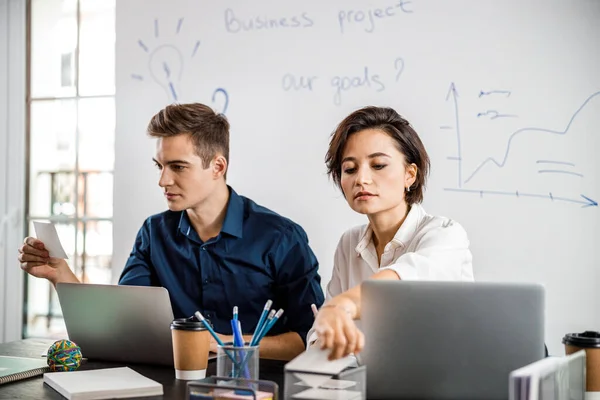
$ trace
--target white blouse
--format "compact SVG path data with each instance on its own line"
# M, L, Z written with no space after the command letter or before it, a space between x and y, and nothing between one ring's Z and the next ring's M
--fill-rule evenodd
M360 284L379 271L389 269L395 271L402 280L473 281L472 255L469 249L469 241L466 233L460 224L448 218L428 215L420 204L413 204L405 220L391 241L385 247L379 264L372 238L373 231L370 225L357 226L347 231L342 235L335 252L333 274L326 291L326 301ZM316 339L312 329L306 337L309 344Z
M447 218L428 215L420 204L413 204L404 222L391 241L385 247L379 264L376 251L372 238L372 228L368 225L357 226L345 232L338 243L334 258L334 265L332 278L327 287L327 300L358 285L379 271L390 269L396 272L402 280L426 280L473 281L472 257L466 232L459 223Z

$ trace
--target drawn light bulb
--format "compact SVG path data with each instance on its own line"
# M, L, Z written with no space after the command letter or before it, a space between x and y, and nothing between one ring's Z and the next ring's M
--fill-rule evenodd
M172 44L163 44L156 47L148 46L144 40L138 38L137 45L148 57L148 69L150 74L150 78L164 90L171 102L176 102L181 98L180 87L180 83L184 67L183 55L179 47ZM152 42L161 41L160 37L159 20L155 18L154 23L154 37ZM175 35L178 36L183 26L184 18L182 17L177 20ZM142 82L147 80L143 74L136 73L132 73L131 78ZM196 40L190 58L194 58L196 55L200 46L200 40Z
M179 84L183 70L183 56L180 50L174 46L169 44L165 44L158 47L152 51L149 57L148 66L152 79L160 86L164 89L168 97L174 102L178 101L179 93Z

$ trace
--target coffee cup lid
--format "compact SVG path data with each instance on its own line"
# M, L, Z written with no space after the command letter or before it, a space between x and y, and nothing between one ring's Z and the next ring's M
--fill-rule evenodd
M206 330L205 325L194 316L187 318L182 318L174 319L171 324L171 329L184 330L199 331Z
M565 335L562 340L563 344L570 345L577 347L586 348L600 348L600 332L592 331L586 331L582 333L570 333Z

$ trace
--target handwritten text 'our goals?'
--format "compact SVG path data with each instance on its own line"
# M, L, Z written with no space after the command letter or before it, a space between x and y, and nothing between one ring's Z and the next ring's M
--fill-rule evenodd
M231 8L227 8L224 13L224 17L225 27L228 32L234 33L269 30L296 29L303 29L315 26L315 19L311 16L309 12L300 12L293 14L281 16L277 15L244 15L237 13ZM337 12L337 23L342 34L349 31L362 30L370 34L375 31L379 22L386 19L391 19L400 15L413 13L412 1L408 0L397 0L394 2L390 2L379 7L366 7L359 9L342 9Z

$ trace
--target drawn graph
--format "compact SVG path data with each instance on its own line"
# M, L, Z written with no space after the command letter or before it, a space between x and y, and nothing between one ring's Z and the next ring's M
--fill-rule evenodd
M440 130L455 130L457 147L455 155L446 157L457 164L457 187L445 187L444 191L469 194L476 194L483 198L485 196L512 196L530 198L546 199L551 201L566 202L580 205L584 208L598 206L598 202L586 195L582 194L571 196L554 193L550 191L546 193L537 193L528 191L514 190L509 191L491 190L469 186L469 182L478 175L490 170L490 168L501 169L505 167L509 160L514 139L534 132L552 135L568 135L574 122L583 110L596 98L600 99L600 91L594 93L587 97L582 103L571 115L564 129L551 129L533 126L520 128L512 132L509 136L503 156L498 159L493 157L487 157L471 171L464 171L464 156L462 148L462 137L459 107L459 94L454 81L450 86L446 96L446 101L451 102L453 109L454 125L441 125ZM542 160L535 160L538 167L537 174L548 174L565 175L577 178L583 178L584 174L576 169L575 163L563 160ZM491 119L506 117L515 118L519 116L511 114L503 114L495 110L488 110L477 113L476 118L487 117ZM508 97L512 94L510 90L499 90L485 91L481 90L478 97L498 95Z
M138 39L137 46L147 57L147 74L135 73L131 73L131 79L142 82L151 82L162 88L166 95L170 103L178 102L181 97L181 90L180 83L183 75L186 60L190 60L196 57L201 45L201 40L195 40L193 46L187 50L183 50L177 45L170 43L162 43L160 23L158 19L154 19L154 34L152 39ZM229 104L229 94L224 88L220 87L214 90L211 98L214 105L219 112L225 114ZM174 36L177 40L184 24L184 18L180 17L177 22L174 29ZM146 43L155 43L151 46ZM169 28L173 30L173 25Z

